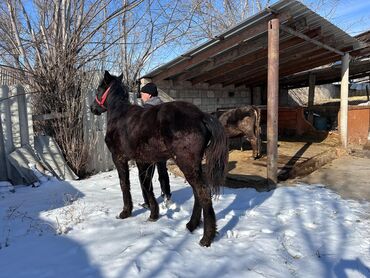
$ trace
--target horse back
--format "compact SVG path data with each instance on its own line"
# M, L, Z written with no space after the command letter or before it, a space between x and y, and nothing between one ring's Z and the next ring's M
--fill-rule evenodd
M255 132L256 118L255 107L249 105L243 107L232 109L225 112L218 117L220 121L225 128L226 132L229 137L234 137L245 136L249 137L253 136Z
M173 154L172 146L174 141L181 141L185 142L189 141L187 137L192 136L191 140L198 140L202 145L207 131L202 122L204 117L204 113L194 105L186 102L169 102L147 108L143 108L138 106L132 106L123 114L118 117L113 121L108 122L106 138L106 142L111 152L123 153L127 158L139 160L144 157L148 161L157 161L170 158Z

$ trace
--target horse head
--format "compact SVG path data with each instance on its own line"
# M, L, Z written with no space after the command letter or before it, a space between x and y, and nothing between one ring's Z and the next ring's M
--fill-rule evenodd
M127 89L123 86L122 82L123 74L116 76L112 75L106 70L104 76L99 85L97 89L96 95L94 100L90 107L91 112L96 115L100 115L108 110L109 105L112 101L113 95L117 95L120 91L124 91L120 95L121 99L128 99L128 94Z

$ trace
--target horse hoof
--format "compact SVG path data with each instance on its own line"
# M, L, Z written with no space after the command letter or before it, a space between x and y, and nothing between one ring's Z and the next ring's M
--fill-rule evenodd
M156 222L159 218L160 217L152 218L154 217L149 217L147 220L147 221L152 222Z
M195 225L190 222L189 221L186 225L186 228L192 233L198 226L199 225Z
M203 237L200 241L199 244L204 247L210 247L211 245L212 240L211 240L207 238Z
M131 212L123 210L119 215L117 218L122 219L123 219L127 218L131 216Z

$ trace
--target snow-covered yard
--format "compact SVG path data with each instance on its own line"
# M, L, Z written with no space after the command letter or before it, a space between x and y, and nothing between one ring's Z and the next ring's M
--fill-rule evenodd
M160 208L161 218L156 222L147 222L149 212L137 205L142 200L136 168L131 168L131 181L134 204L133 217L123 220L115 219L122 207L122 199L116 171L99 174L86 180L69 182L49 181L36 188L27 187L17 188L15 193L9 192L4 182L0 184L0 277L203 277L370 277L370 204L347 200L319 185L313 186L281 187L272 192L259 193L252 189L224 189L219 199L214 201L219 234L210 248L201 247L198 243L203 232L201 227L192 234L187 231L185 226L191 215L193 200L191 189L182 178L171 177L173 196L176 206L169 209ZM159 185L156 179L154 183L156 195L159 195Z

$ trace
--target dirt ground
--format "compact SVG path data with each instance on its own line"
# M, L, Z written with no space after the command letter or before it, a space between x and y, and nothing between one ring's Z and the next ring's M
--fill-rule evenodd
M304 169L311 167L305 166L300 170L298 165L306 165L313 157L317 157L322 154L336 152L336 149L339 145L339 138L334 134L316 134L312 136L299 137L279 140L278 145L278 170L279 180L287 180L295 177L309 174L313 169ZM243 187L247 185L254 187L258 190L265 191L267 167L267 156L265 155L256 160L253 159L251 150L231 150L229 154L229 162L228 185L234 187ZM266 142L264 142L262 153L266 154ZM298 168L299 172L291 177L291 173L296 172Z
M323 184L338 192L343 197L370 201L370 156L362 155L348 155L346 151L341 149L339 137L337 133L317 133L311 135L279 140L278 145L278 174L280 182L278 186L291 186L298 183ZM267 190L267 183L266 179L267 169L267 159L266 155L256 160L253 159L251 149L242 150L235 148L236 143L232 141L234 149L230 149L229 156L228 175L227 177L226 186L236 188L252 187L259 191L263 191ZM181 172L175 165L170 165L169 170L177 175L183 176ZM266 153L266 142L264 142L262 153ZM242 145L248 147L247 143Z

